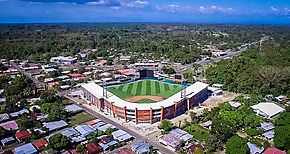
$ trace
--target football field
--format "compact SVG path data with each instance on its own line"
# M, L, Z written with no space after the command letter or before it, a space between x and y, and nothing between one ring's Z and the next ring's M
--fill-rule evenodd
M183 88L179 85L176 85L158 81L154 80L141 80L136 82L130 83L123 85L111 87L108 88L108 92L109 91L115 95L123 99L126 99L135 96L159 96L165 99L173 95L181 90ZM146 103L151 101L146 100L148 101L143 100L145 101L135 101L141 103L147 102Z

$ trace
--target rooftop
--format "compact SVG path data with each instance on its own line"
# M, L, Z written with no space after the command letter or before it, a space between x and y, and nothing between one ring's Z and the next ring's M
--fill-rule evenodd
M35 147L30 143L17 147L14 149L15 153L16 154L32 154L37 153L37 151Z
M268 102L263 102L258 104L252 106L252 107L254 110L258 110L258 112L261 112L265 114L270 117L272 117L276 115L281 112L285 111L286 110L274 103Z

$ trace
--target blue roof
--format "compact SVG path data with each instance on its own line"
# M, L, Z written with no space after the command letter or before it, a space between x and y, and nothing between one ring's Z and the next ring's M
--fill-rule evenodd
M15 153L16 154L32 154L37 153L37 151L35 147L30 143L17 147L14 149Z
M106 124L107 123L105 123L101 121L99 122L95 123L97 124L92 125L92 128L96 130L100 127Z
M269 131L263 134L263 136L267 138L267 139L271 139L274 138L274 134L275 134L273 130L271 131Z
M142 146L142 145L148 143L144 140L140 140L142 141L138 141L137 143L131 145L131 147L134 151L135 150L139 147Z
M253 144L249 142L247 142L248 148L249 146L250 152L251 154L262 153L264 149L263 147L259 147L254 144Z
M86 136L91 133L95 131L92 129L92 128L85 124L81 125L79 125L74 128L83 136Z
M70 105L69 105L65 107L65 110L68 112L72 112L72 113L81 111L84 110L80 107L74 104Z
M113 125L111 124L107 124L105 125L104 125L98 128L97 129L104 132L109 128L113 128L111 129L117 128Z
M69 129L63 130L61 131L61 135L62 134L65 136L69 137L76 136L80 135L78 131L76 129L72 128L67 128Z
M16 140L12 137L7 137L9 138L5 138L1 140L2 145L5 146L5 144Z
M274 129L274 125L271 123L263 122L262 124L261 122L261 127L264 131L268 131Z
M105 150L109 147L118 143L117 141L112 141L105 144L101 143L98 144L104 149L102 150Z
M148 151L149 151L149 149L150 145L148 144L142 144L141 146L136 149L136 152L140 154L142 154Z
M68 125L65 121L61 120L60 121L56 121L45 123L43 123L43 126L48 129L50 130L48 131L52 131L60 128L66 127Z

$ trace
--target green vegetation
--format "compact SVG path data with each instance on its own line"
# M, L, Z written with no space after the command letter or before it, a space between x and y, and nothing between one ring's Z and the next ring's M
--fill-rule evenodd
M259 47L254 47L250 49L244 53L240 56L232 59L233 60L221 61L215 66L209 68L206 73L209 83L219 83L224 84L224 89L229 90L235 92L239 92L249 94L259 94L263 95L272 94L276 96L283 94L286 95L290 95L290 52L289 39L284 39L284 40L264 42L261 48L261 51Z
M263 133L263 131L261 130L254 129L252 128L248 128L250 129L246 129L246 133L250 136L253 137L258 135L262 135Z
M163 133L167 133L172 130L172 129L174 126L174 124L170 121L166 119L164 120L162 120L159 125L158 128L163 130Z
M274 128L275 133L274 140L275 146L282 150L290 150L290 112L284 112L279 115L279 116L275 121L275 130Z
M182 129L186 131L190 134L193 135L193 138L199 141L206 141L204 142L208 141L209 137L209 130L206 129L201 126L195 124L191 124L187 126Z
M91 115L86 113L87 112L82 112L80 113L79 113L69 118L69 125L71 126L75 126L75 125L83 123L94 119L95 118Z
M166 74L174 74L177 72L173 69L175 68L169 67L165 67L165 65L162 69L162 71Z
M108 91L112 92L112 93L121 98L124 99L134 96L140 96L145 95L158 96L165 98L167 98L173 95L181 90L182 88L181 86L177 85L170 84L163 82L152 80L143 80L135 82L119 86L116 86L108 88ZM141 103L148 102L147 101L147 100L144 100L144 102L142 100Z
M226 154L249 154L250 151L246 143L248 142L243 138L236 135L232 137L227 141L226 146Z
M69 138L61 134L58 133L49 138L49 147L54 148L52 149L57 150L59 151L66 148L70 146L70 142L71 143Z

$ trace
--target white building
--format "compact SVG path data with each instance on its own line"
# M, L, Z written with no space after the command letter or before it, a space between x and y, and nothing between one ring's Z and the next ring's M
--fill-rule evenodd
M252 106L251 107L257 114L262 116L266 118L271 118L280 113L285 111L286 110L274 103L268 102L263 102Z

